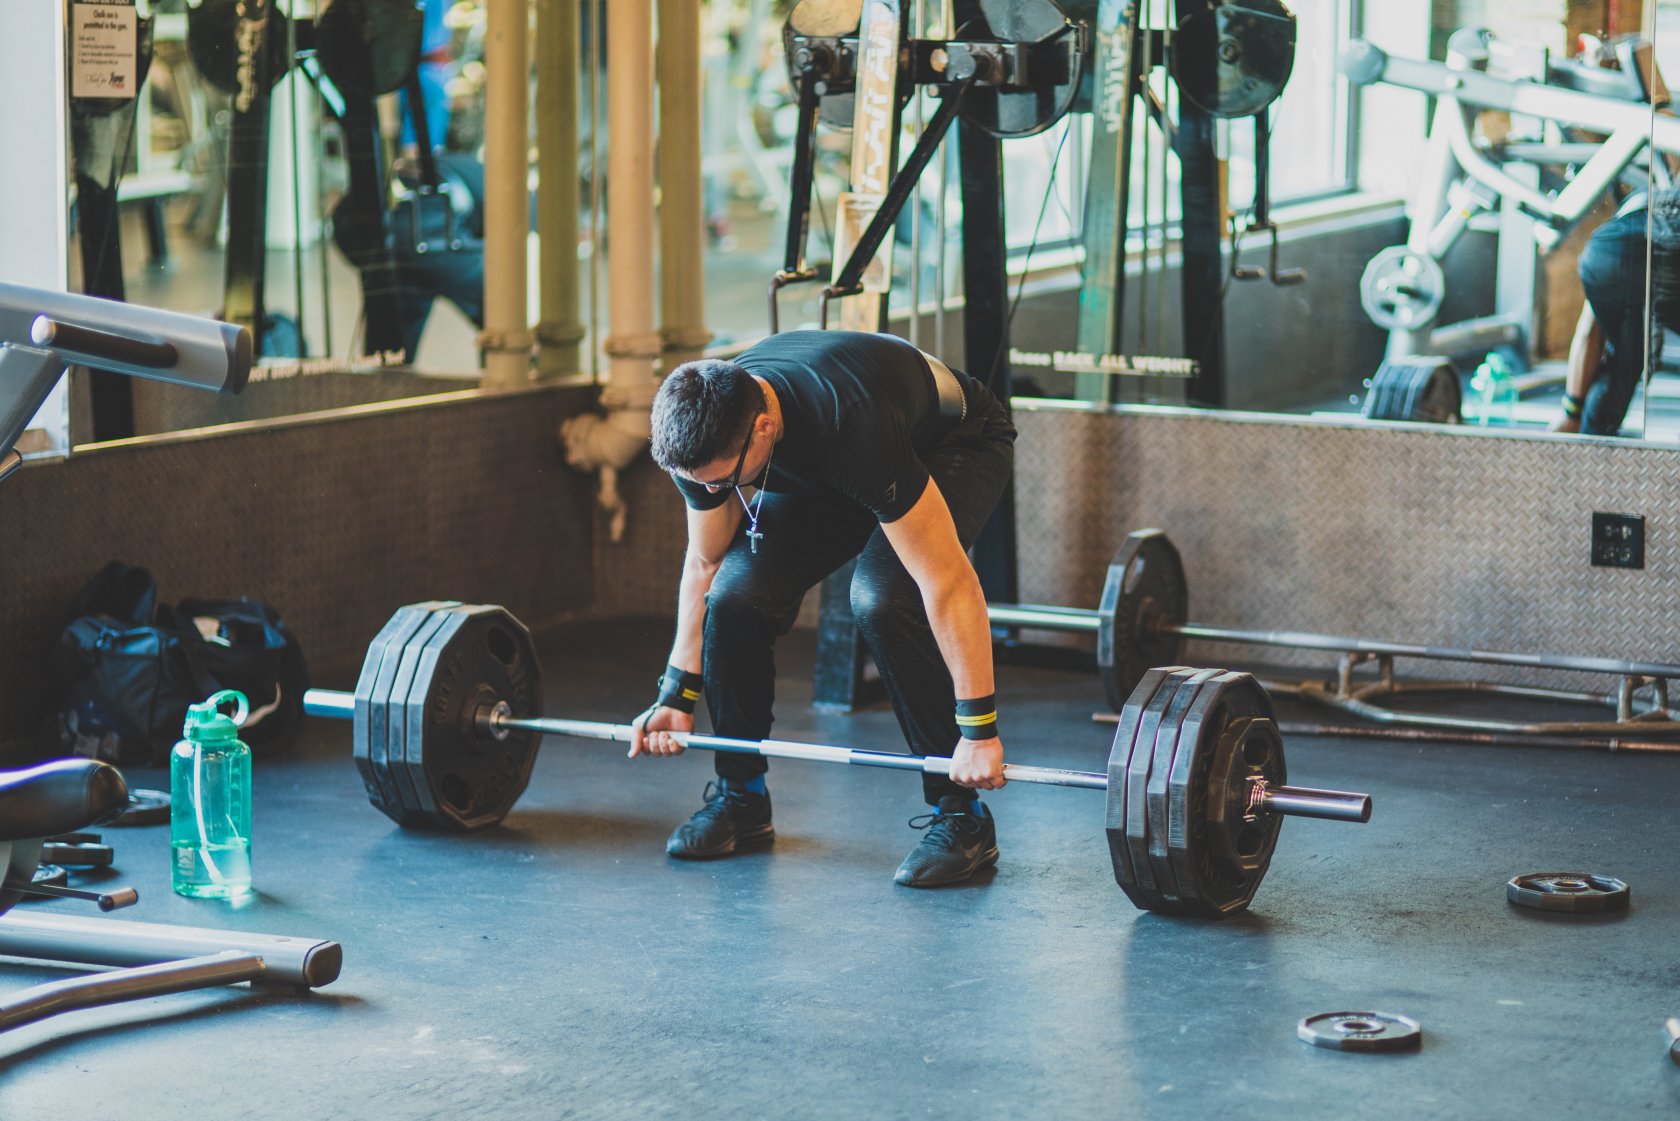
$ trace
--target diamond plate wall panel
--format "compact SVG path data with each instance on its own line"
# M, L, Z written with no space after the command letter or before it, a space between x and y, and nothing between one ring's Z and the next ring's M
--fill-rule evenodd
M1192 620L1246 628L1314 630L1388 640L1514 651L1680 661L1680 616L1668 609L1680 587L1675 527L1680 526L1680 451L1602 442L1516 438L1474 431L1446 433L1407 426L1376 428L1164 410L1116 412L1018 405L1018 504L1022 600L1094 607L1109 557L1126 532L1151 525L1165 529L1185 556ZM1592 511L1639 513L1648 519L1644 570L1593 568L1588 561ZM1609 677L1403 660L1402 675L1513 680L1603 691L1614 686ZM1193 664L1263 662L1329 668L1335 659L1324 653L1198 643L1188 653Z
M21 740L35 724L47 682L44 663L74 595L108 559L121 559L151 568L166 602L192 595L260 597L278 607L300 638L318 684L350 688L367 644L395 606L432 597L501 603L536 628L588 607L592 599L589 479L563 466L555 432L560 419L589 406L594 392L584 386L472 397L94 451L65 461L31 465L0 486L0 520L13 529L13 547L0 558L0 739Z

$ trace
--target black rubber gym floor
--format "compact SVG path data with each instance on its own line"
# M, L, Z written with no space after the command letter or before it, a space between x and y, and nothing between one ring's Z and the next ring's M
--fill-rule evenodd
M123 880L140 888L143 901L120 917L339 939L346 952L341 980L311 995L254 993L243 986L64 1015L0 1036L0 1117L19 1120L260 1119L1124 1117L1197 1118L1236 1108L1260 1117L1597 1117L1671 1113L1680 1106L1680 1069L1667 1060L1663 1018L1680 1013L1680 879L1673 862L1679 757L1298 739L1287 745L1292 782L1371 792L1376 813L1368 826L1289 820L1250 913L1219 923L1137 913L1112 882L1099 792L1018 785L993 796L1004 861L977 884L927 893L894 886L890 875L916 837L904 821L922 810L913 774L774 761L770 779L779 836L774 850L714 863L685 865L663 856L664 836L698 804L712 755L628 762L615 745L550 740L527 793L503 827L467 837L404 833L368 805L350 758L348 724L318 720L290 754L258 763L254 860L260 895L243 908L181 899L167 889L167 828L110 830ZM668 643L669 623L581 623L543 645L551 714L624 721L648 701ZM1094 676L1006 666L999 674L1005 740L1014 761L1101 770L1111 730L1089 721L1101 693ZM901 750L890 712L818 715L808 708L811 637L797 634L784 645L780 736ZM1503 883L1515 873L1556 870L1602 871L1632 883L1632 910L1616 916L1546 916L1508 906ZM1313 1049L1295 1037L1302 1016L1346 1009L1401 1013L1423 1023L1421 1052L1367 1055ZM13 961L0 968L6 989L67 974ZM161 786L162 772L132 771L132 785Z

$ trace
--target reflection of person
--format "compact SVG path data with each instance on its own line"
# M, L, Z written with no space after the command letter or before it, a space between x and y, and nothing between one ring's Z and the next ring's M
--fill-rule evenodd
M669 732L693 730L693 703L703 688L718 735L761 740L771 731L774 676L773 642L792 627L806 590L855 556L851 609L878 666L905 738L917 754L951 756L951 778L923 773L924 795L934 811L911 824L927 831L894 878L913 887L958 882L997 861L995 822L974 791L1003 786L1003 750L996 726L990 633L983 593L966 554L1001 494L1012 469L1014 430L1003 407L982 385L891 335L806 330L772 336L731 361L703 360L680 366L665 379L653 407L653 456L672 475L688 506L688 548L680 585L676 638L658 702L638 719L631 754L673 755L681 750ZM704 807L672 834L666 851L683 859L720 856L773 839L762 757L719 753Z
M1651 300L1652 334L1658 339L1663 326L1680 326L1680 195L1680 187L1658 191L1650 208L1628 206L1594 232L1580 255L1578 269L1586 299L1569 354L1562 416L1551 425L1552 432L1618 435L1645 366L1647 226L1650 230Z

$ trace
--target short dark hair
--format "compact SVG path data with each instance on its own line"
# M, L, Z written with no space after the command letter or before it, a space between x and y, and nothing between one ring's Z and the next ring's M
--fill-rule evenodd
M652 457L662 469L691 471L737 452L757 414L767 408L763 392L748 370L732 362L719 359L702 359L682 364L667 374L653 402L651 418Z

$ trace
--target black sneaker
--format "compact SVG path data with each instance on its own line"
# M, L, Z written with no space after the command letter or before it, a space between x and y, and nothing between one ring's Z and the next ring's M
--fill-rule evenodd
M773 841L774 831L771 822L771 802L767 793L753 793L743 783L722 779L707 785L703 798L706 804L672 834L667 843L667 854L684 859L704 859L727 856L743 848L767 845Z
M928 887L964 882L981 869L995 865L999 857L994 821L989 810L979 814L969 812L979 804L959 795L945 795L934 812L910 819L910 827L927 830L923 839L907 856L895 874L894 881L905 886Z

